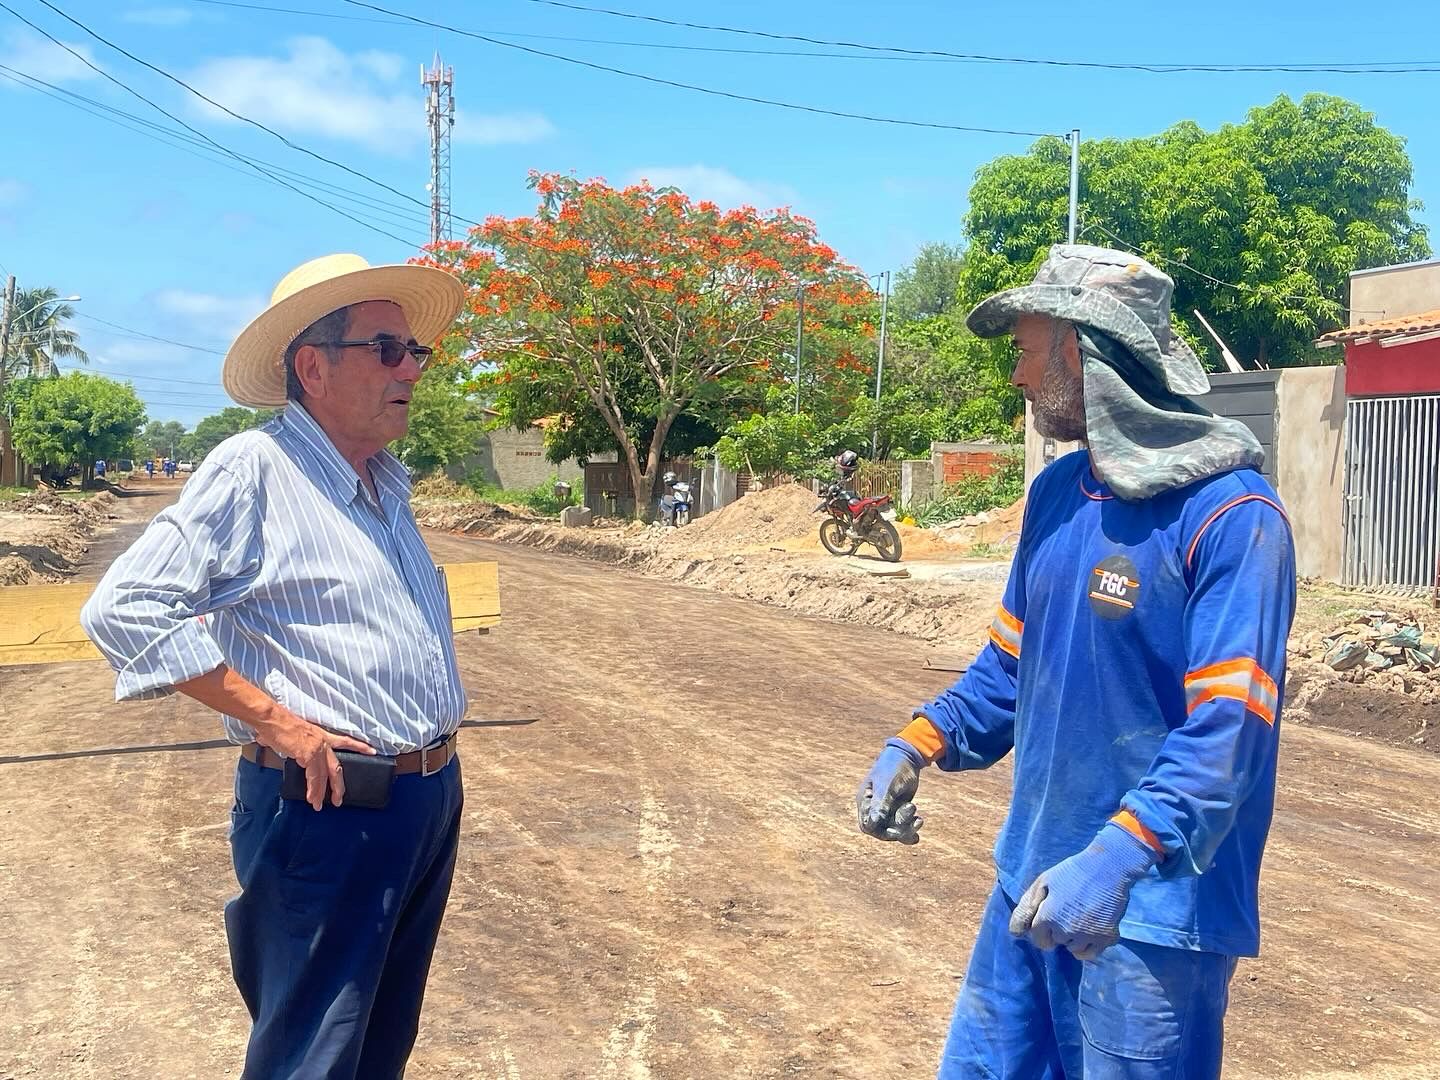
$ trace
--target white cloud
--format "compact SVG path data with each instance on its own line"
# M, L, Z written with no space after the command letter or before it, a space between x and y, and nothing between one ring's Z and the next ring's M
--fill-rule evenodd
M200 336L201 343L229 341L256 315L267 306L264 297L256 295L230 296L179 289L164 289L148 298L158 311L177 320L186 332Z
M0 62L7 66L52 83L79 81L96 78L98 74L74 55L37 33L27 30L13 30L4 36ZM94 64L96 58L87 46L73 41L64 44Z
M132 10L122 16L123 21L132 23L157 27L176 27L185 25L192 21L194 13L187 9L175 7L158 7Z
M0 207L13 206L23 201L28 197L30 190L26 184L14 179L0 178Z
M190 80L204 93L237 112L280 129L355 142L383 152L404 153L426 138L423 99L418 84L412 87L404 78L412 67L399 55L378 51L347 53L322 37L296 37L285 43L286 57L244 56L213 59L192 73ZM483 115L456 116L455 140L487 144L527 142L547 136L554 128L539 114ZM200 106L206 118L235 122L232 118L208 106Z
M684 166L653 166L633 170L626 183L648 180L656 188L674 186L695 200L710 200L727 209L747 205L762 209L769 209L795 202L796 192L785 186L747 181L722 168L698 164Z

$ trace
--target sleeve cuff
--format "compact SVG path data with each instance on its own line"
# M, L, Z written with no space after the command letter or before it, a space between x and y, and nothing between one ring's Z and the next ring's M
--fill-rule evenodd
M946 745L942 735L930 719L922 714L917 714L907 726L897 736L916 749L928 764L933 762L945 753Z
M1109 823L1116 825L1128 832L1147 846L1155 853L1158 860L1163 860L1166 854L1163 846L1157 835L1142 823L1134 813L1127 809L1122 809L1111 818Z
M117 672L116 701L145 700L165 696L173 692L176 685L209 673L226 662L224 655L204 625L201 617L193 617L184 620L152 643L138 656Z

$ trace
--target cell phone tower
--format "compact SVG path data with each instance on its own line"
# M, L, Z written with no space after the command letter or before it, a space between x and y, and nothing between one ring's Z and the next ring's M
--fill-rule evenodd
M426 109L431 147L431 173L429 185L431 214L430 243L434 245L450 239L452 227L450 188L451 156L451 133L455 120L455 106L453 92L453 68L444 66L437 51L430 71L421 64L421 85L427 90Z

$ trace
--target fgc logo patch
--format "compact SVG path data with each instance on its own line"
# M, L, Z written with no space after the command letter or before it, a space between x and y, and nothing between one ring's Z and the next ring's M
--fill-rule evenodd
M1133 614L1139 599L1141 587L1136 566L1130 559L1122 555L1114 555L1103 560L1091 570L1089 582L1089 600L1093 611L1102 618L1109 620L1118 620L1126 618Z

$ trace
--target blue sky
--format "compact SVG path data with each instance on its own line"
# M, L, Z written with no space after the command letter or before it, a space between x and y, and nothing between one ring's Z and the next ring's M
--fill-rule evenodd
M438 49L455 71L454 208L468 219L530 212L527 170L568 171L624 183L640 176L727 204L790 205L817 221L823 239L870 273L901 268L927 240L958 241L968 185L977 167L999 154L1024 152L1028 138L887 126L781 110L628 79L385 18L338 0L252 0L255 4L328 13L342 18L252 10L195 0L51 0L96 32L299 143L424 202L429 163L418 69ZM132 377L153 418L194 421L224 406L219 355L288 268L322 253L354 250L373 262L401 261L415 250L194 148L162 144L3 78L0 93L9 152L0 154L0 265L25 287L46 284L83 297L77 324L98 371ZM823 51L812 46L667 27L518 0L423 5L413 0L375 2L522 45L669 79L802 104L932 122L1060 133L1078 126L1086 138L1151 134L1187 117L1211 129L1282 93L1329 92L1355 99L1408 141L1427 224L1440 208L1440 135L1434 120L1439 74L1154 74L988 64L752 55L643 48L620 43ZM1181 10L1149 4L870 2L831 0L710 3L609 0L602 5L670 18L921 49L1119 62L1250 63L1431 60L1440 4L1398 0L1372 21L1354 2L1214 2ZM361 214L415 244L427 236L427 211L230 119L103 45L35 0L6 3L166 109L235 150L390 205ZM173 124L0 10L0 65L168 127ZM94 320L214 351L198 351L134 336ZM548 38L607 39L600 44Z

